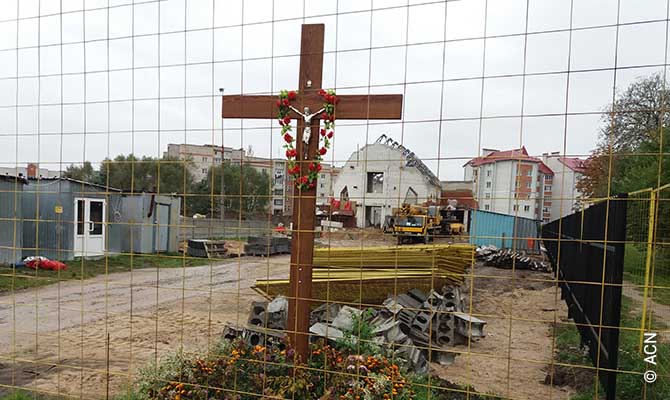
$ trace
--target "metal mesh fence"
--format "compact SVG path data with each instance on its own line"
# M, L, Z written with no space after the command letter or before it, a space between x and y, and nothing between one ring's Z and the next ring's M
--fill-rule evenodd
M670 316L670 264L667 108L668 1L592 0L299 1L251 0L0 0L0 262L0 400L32 398L235 399L568 399L607 398L599 376L617 374L616 399L670 399L668 327ZM609 282L580 282L555 273L563 254L549 260L545 250L569 241L571 246L608 246L608 238L586 239L574 232L606 231L607 220L575 223L585 208L626 201L624 252L620 326L573 320L560 287L583 285L610 293ZM579 330L619 331L617 366L593 363ZM611 256L577 259L592 277L604 272ZM548 222L557 229L550 242L539 233ZM566 240L562 218L570 219L571 238Z

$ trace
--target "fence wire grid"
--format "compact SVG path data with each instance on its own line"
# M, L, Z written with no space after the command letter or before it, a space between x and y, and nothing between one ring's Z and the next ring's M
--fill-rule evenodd
M0 0L0 400L74 398L97 399L670 399L670 181L668 68L669 0L446 0L440 1L384 0L315 2L303 0ZM323 150L319 163L290 154L294 147L302 155L302 126L311 122L291 110L288 122L276 120L287 97L305 115L334 103L334 129L312 123L310 154ZM580 287L599 299L599 321L575 323L561 287ZM598 248L598 255L579 262L589 274L564 274L560 249ZM601 320L613 304L606 264L622 275L619 326L609 326ZM292 342L300 326L289 315L296 303L310 305L302 314L309 322L310 343L306 358ZM579 335L588 329L599 339L618 331L616 369L598 363L613 355ZM613 240L607 235L610 205L625 202L625 240ZM290 272L310 267L311 293L307 299L291 293ZM562 229L563 220L581 220L582 232L605 232L597 241ZM604 208L603 226L584 226L590 207ZM323 44L317 34L301 35L303 26L323 25ZM308 174L313 187L297 188L296 175ZM549 238L541 234L548 223L559 228ZM566 276L602 276L590 281L567 280ZM614 248L625 250L620 262L612 262ZM604 375L615 377L616 387L600 383ZM317 89L331 90L321 101Z

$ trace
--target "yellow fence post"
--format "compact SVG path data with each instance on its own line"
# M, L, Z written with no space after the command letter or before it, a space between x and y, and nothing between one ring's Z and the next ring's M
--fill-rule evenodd
M654 234L655 228L655 214L656 198L657 194L655 189L650 192L649 220L648 225L647 246L647 250L645 266L645 272L643 293L643 297L639 344L639 351L642 352L644 338L648 300L649 283L652 259Z

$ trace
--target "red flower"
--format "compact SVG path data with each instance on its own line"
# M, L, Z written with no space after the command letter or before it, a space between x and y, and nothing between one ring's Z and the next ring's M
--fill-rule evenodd
M288 99L291 100L295 100L297 96L297 93L294 91L289 91L288 94Z
M309 188L315 188L316 184L313 182L309 184Z
M306 176L302 176L299 178L299 182L303 184L306 184L308 181L308 177Z
M316 171L319 172L323 169L322 168L321 164L316 164Z
M290 124L291 120L292 119L288 116L285 116L283 119L284 124L286 125Z
M333 102L334 104L335 96L329 94L326 98L328 102L332 104Z
M326 131L325 129L321 129L320 132L321 136L325 136L326 135Z
M288 143L294 142L292 141L294 140L293 137L288 133L286 133L283 138L284 138L284 140Z
M330 131L327 135L328 138L331 139L333 137L334 133L333 131Z
M300 171L300 166L296 164L292 169L292 170L288 171L292 174L298 174Z
M319 91L319 95L321 96L325 96L327 93L324 89L320 89Z
M328 114L325 112L323 112L322 115L322 119L323 119L327 120L328 118Z
M289 149L287 150L286 151L286 157L288 158L292 158L296 156L297 155L297 151L294 149Z
M315 171L316 167L316 164L315 163L311 163L308 168L309 168L310 171Z
M281 100L277 100L276 104L278 108L281 107L282 103L281 104Z
M319 154L321 155L325 155L327 153L327 149L325 147L321 147L319 150Z
M289 106L290 104L289 100L290 99L287 98L283 99L283 103L285 106Z

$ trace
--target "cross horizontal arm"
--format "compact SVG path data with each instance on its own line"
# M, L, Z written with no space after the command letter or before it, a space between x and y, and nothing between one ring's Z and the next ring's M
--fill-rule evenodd
M276 103L278 96L258 95L227 95L223 96L222 107L222 118L238 118L261 119L272 119L276 117L277 111Z
M402 106L403 96L398 94L391 94L389 95L338 95L339 101L336 107L335 116L338 119L402 119Z
M340 100L337 105L335 115L337 119L401 119L403 95L389 94L391 95L338 95ZM222 118L272 119L276 116L277 110L276 106L277 96L259 95L229 95L223 96L222 109ZM306 95L305 103L316 110L321 107L323 101L315 95Z

